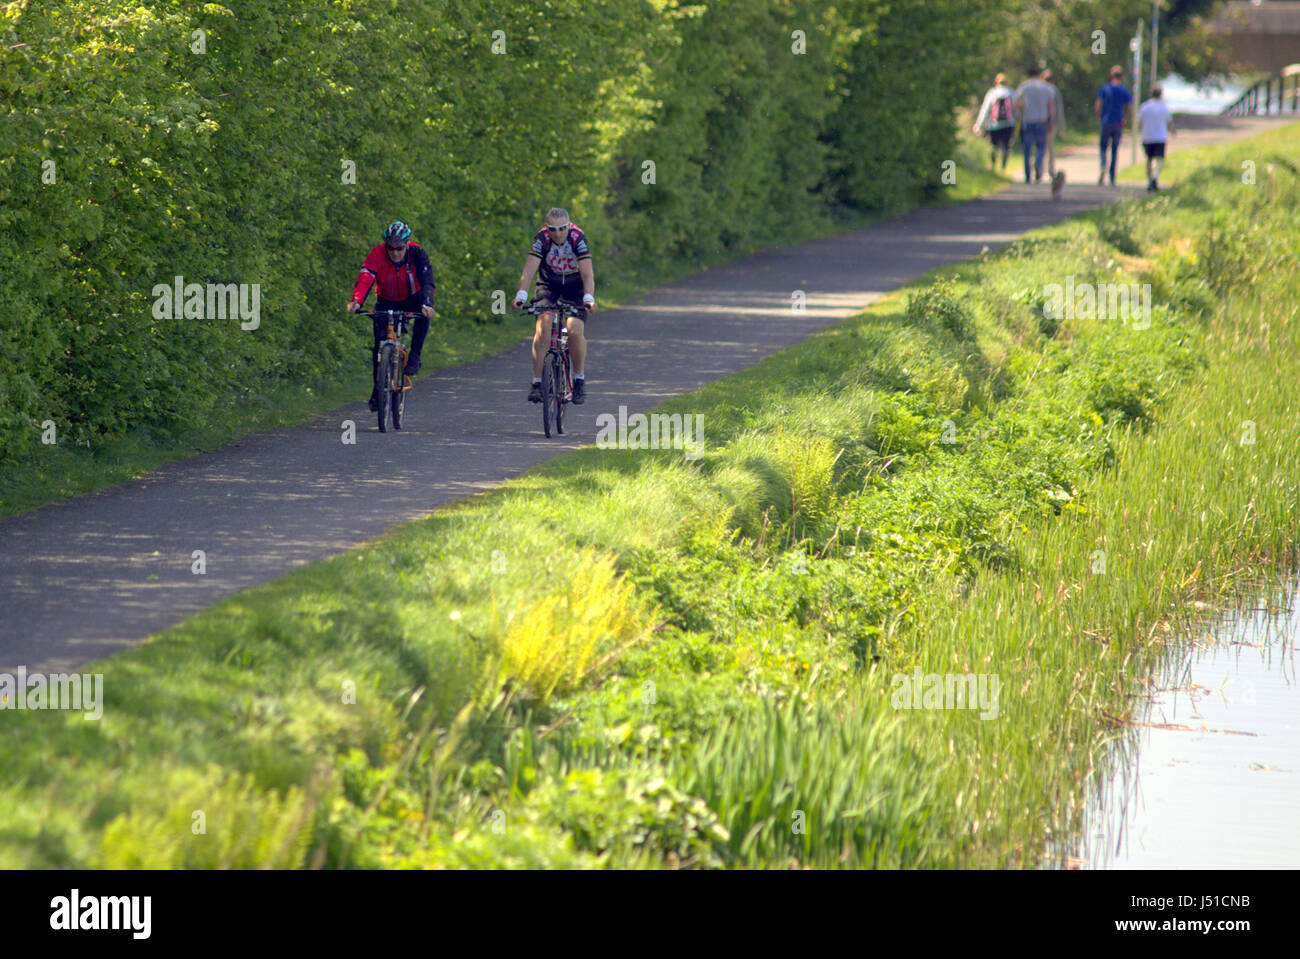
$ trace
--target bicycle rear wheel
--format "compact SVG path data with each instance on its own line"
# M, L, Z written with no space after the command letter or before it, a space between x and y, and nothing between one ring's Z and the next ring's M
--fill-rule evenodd
M556 420L558 413L558 385L556 379L553 360L549 356L544 367L542 389L543 396L542 411L543 425L545 436L549 438L552 434L552 422Z
M378 403L378 427L380 432L387 432L388 419L392 408L391 393L391 387L393 380L393 368L396 362L395 350L391 344L384 344L381 348L376 375L376 388Z

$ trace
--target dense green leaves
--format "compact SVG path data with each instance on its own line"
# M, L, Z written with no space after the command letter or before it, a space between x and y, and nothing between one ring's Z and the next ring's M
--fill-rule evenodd
M592 238L599 278L644 277L798 235L844 206L879 209L914 203L934 187L953 144L952 108L965 98L984 0L908 5L864 0L827 6L807 0L683 4L670 0L554 0L542 5L501 0L339 0L310 3L171 4L78 0L55 5L21 2L4 5L0 57L0 249L8 266L0 280L0 345L9 361L0 377L0 470L32 469L45 421L56 423L59 443L93 448L128 434L167 438L280 381L301 381L356 366L361 384L367 330L341 312L359 265L384 223L400 216L432 252L442 314L462 321L490 318L494 290L512 290L529 236L549 206L565 205ZM157 316L155 286L185 283L258 286L259 325L245 330L237 317Z

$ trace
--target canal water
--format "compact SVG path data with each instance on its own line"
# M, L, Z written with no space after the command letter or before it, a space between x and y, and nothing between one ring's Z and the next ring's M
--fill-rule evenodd
M1218 114L1235 101L1246 88L1232 78L1220 78L1218 87L1200 88L1176 75L1168 75L1161 82L1163 88L1162 97L1172 112L1187 114ZM1149 89L1144 89L1139 100L1144 101L1149 97Z
M1191 644L1174 649L1154 678L1150 696L1132 711L1133 724L1111 749L1113 774L1088 798L1081 837L1068 864L1075 868L1104 869L1218 868L1295 868L1300 857L1300 695L1296 670L1300 641L1300 582L1290 581L1283 590L1249 599L1242 608L1194 630Z

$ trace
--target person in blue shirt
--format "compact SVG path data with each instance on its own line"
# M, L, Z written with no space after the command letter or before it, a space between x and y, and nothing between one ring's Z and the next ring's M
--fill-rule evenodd
M1132 95L1122 83L1123 67L1116 65L1111 68L1108 83L1099 88L1094 106L1095 111L1100 121L1100 155L1101 167L1098 184L1104 183L1107 171L1107 149L1110 148L1109 174L1111 186L1115 185L1118 149L1123 129L1130 119L1132 111Z

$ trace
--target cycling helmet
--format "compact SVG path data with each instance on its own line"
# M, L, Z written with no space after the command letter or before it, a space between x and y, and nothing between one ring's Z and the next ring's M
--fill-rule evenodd
M384 230L383 237L384 244L392 244L406 242L409 238L411 234L411 230L405 222L396 219Z

